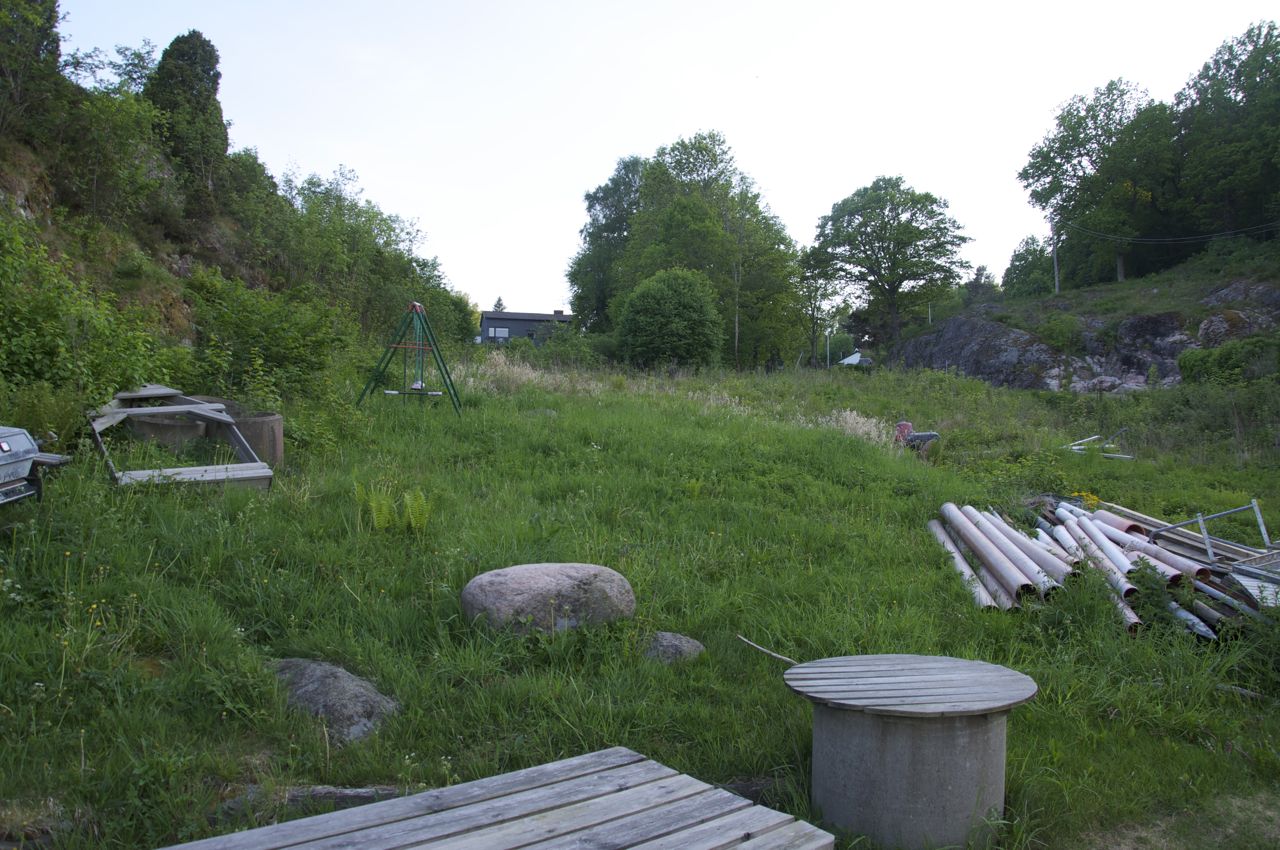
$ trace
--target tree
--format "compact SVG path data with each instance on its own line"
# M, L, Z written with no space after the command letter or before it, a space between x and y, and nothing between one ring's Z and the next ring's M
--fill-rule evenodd
M502 312L506 310L505 305L502 298L498 297L493 306L492 309L493 312Z
M959 248L969 239L960 234L960 226L946 214L947 203L931 194L907 187L902 177L879 177L869 186L860 189L833 206L831 214L820 219L815 244L831 257L831 268L874 311L884 315L890 342L900 335L903 316L915 305L925 302L939 290L954 286L967 264L958 257Z
M659 272L644 281L629 294L620 312L618 328L620 342L626 359L638 367L647 368L666 363L685 366L705 365L714 362L718 354L722 338L721 322L716 310L714 291L705 275L685 269L672 269Z
M994 276L985 265L979 265L970 279L964 285L963 294L963 301L967 306L995 295L999 290Z
M198 31L192 30L184 35L176 37L165 50L143 89L143 96L167 114L160 132L183 178L184 189L188 192L188 213L199 218L207 218L214 210L215 183L224 164L228 147L228 135L217 93L220 81L219 56L213 44Z
M618 262L626 248L630 236L631 220L639 208L640 184L645 160L633 156L619 160L609 181L584 195L589 220L581 230L582 246L571 262L567 275L571 294L570 305L578 325L592 331L608 331L613 325L607 308L618 290Z
M0 8L0 136L13 134L30 113L40 110L52 96L59 80L60 38L57 32L59 17L57 0L7 0Z
M833 257L816 247L802 249L799 260L799 273L796 290L804 320L809 344L809 366L815 367L819 366L818 353L819 339L831 324L840 306L839 301L845 293L848 284L833 270Z
M1001 286L1006 294L1016 296L1046 294L1053 291L1053 281L1052 258L1047 245L1033 235L1023 239L1012 254L1008 266L1002 276Z

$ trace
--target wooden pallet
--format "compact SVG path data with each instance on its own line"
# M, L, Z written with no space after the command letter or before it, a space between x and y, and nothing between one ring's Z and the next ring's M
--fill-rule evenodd
M835 846L833 836L813 826L680 773L628 749L617 747L493 777L340 811L178 845L168 850L276 850L280 848L364 848L371 850L412 847L439 850L511 850L515 848L602 850L717 850L724 847L751 850L826 850Z

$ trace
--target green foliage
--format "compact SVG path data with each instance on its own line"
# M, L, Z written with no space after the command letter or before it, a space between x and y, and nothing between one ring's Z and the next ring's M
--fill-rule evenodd
M43 381L57 392L70 392L92 404L103 404L114 392L159 377L150 372L154 363L151 338L133 318L120 312L94 294L88 286L50 258L31 228L12 215L0 213L0 304L0 378L15 388Z
M1027 236L1016 248L1002 277L1001 286L1005 294L1012 296L1043 295L1053 293L1053 264L1050 247L1043 244L1036 236Z
M1044 318L1036 329L1036 334L1045 342L1058 351L1067 354L1080 355L1084 354L1084 343L1083 330L1079 317L1069 312L1055 311L1050 313Z
M142 95L163 112L165 119L160 125L160 134L182 176L187 196L187 215L200 219L209 218L215 210L215 183L219 180L228 148L228 136L217 94L221 75L218 69L219 55L213 44L198 31L193 30L175 38L165 50L143 89Z
M13 135L30 139L32 116L49 110L59 82L60 38L57 32L58 16L58 0L6 0L0 11L0 137Z
M709 281L700 273L683 269L673 269L655 274L636 287L623 304L619 321L618 334L624 354L629 362L642 368L666 365L695 366L712 364L719 351L722 340L721 323L715 309L714 294Z
M1270 333L1227 342L1217 348L1203 349L1186 349L1178 356L1178 368L1184 380L1193 383L1209 383L1227 386L1240 386L1265 377L1272 386L1269 390L1265 384L1259 385L1259 391L1274 391L1274 385L1280 372L1280 333Z
M293 298L263 290L248 289L239 281L230 281L207 269L196 269L187 282L194 301L194 315L197 331L197 360L206 391L233 397L245 390L268 401L278 393L304 393L315 390L318 375L348 343L352 328L343 321L339 313L313 300Z
M836 204L819 222L816 243L830 264L830 275L843 279L854 289L855 297L877 318L870 323L882 327L882 333L870 335L892 342L899 338L905 315L960 282L960 271L968 266L957 253L966 240L957 222L946 215L947 202L931 194L907 187L902 177L881 177Z

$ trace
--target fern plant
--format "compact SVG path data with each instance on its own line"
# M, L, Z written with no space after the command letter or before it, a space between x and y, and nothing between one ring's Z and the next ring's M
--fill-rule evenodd
M403 494L404 517L407 528L417 534L422 534L426 529L430 514L430 502L420 489L407 491Z

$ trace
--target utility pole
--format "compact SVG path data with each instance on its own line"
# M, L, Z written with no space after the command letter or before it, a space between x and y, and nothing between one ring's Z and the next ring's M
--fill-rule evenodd
M1054 273L1054 291L1056 296L1060 293L1059 268L1057 250L1056 225L1056 219L1051 218L1051 235Z

